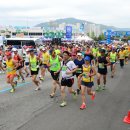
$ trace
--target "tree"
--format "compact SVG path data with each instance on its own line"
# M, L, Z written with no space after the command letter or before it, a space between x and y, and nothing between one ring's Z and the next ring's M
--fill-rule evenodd
M130 36L128 36L127 39L130 40Z
M90 33L86 33L88 34L86 35L90 37Z
M101 40L105 40L105 37L103 33L99 35L98 40L100 41Z
M94 39L95 37L95 33L93 31L91 34L91 38Z
M94 41L98 41L98 37L95 36L93 39Z

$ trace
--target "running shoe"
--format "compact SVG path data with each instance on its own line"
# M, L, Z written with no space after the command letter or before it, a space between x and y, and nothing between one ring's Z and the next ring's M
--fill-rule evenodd
M20 80L20 76L18 74L18 82Z
M77 99L77 92L75 90L72 94L73 98L76 99Z
M101 89L102 91L101 86L98 86L96 89L97 92L101 91Z
M18 86L17 85L17 81L15 81L15 83L14 87Z
M44 78L40 78L41 81L44 81Z
M34 90L37 91L42 90L40 89L42 88L38 87Z
M29 74L27 74L26 77L29 77Z
M94 91L92 97L91 95L91 100L94 100L95 99L96 93Z
M84 102L80 107L81 111L82 110L86 109L86 104Z
M77 89L77 93L79 96L80 92L80 89Z
M114 78L113 74L112 76L111 74L111 78Z
M102 90L106 90L106 86L104 85L102 88Z
M67 104L67 102L63 101L60 105L60 107L65 107Z
M25 79L24 80L23 78L22 83L25 83Z
M54 94L50 94L50 98L54 98Z
M13 87L10 91L10 93L14 93L15 91L15 89Z

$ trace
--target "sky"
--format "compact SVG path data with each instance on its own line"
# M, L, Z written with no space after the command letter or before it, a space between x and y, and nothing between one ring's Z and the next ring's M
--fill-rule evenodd
M122 28L130 28L130 0L1 0L0 3L0 25L11 25L16 26L14 25L21 26L33 26L40 23L57 19L62 18L67 18L72 17L92 22L100 24L102 24L119 27Z

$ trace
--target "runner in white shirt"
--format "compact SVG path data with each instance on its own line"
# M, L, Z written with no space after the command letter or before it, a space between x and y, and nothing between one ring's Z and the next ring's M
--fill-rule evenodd
M68 51L64 51L66 52L63 52L63 59L61 74L62 78L61 83L61 90L62 104L61 102L60 106L63 107L67 105L67 102L65 100L65 89L67 85L69 93L73 94L73 96L76 96L77 92L76 94L76 90L75 92L73 88L72 88L74 81L73 73L76 72L77 68L77 67L74 63L74 62L70 60L70 53Z
M24 64L24 69L26 73L26 77L28 77L30 72L29 71L29 59L30 55L29 52L29 48L27 49L26 50L25 54L26 52L25 57L24 61L25 59Z

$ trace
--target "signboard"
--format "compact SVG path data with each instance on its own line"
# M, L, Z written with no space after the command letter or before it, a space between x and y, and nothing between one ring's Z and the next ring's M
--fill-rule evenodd
M63 38L64 37L64 33L62 32L58 32L60 31L54 32L55 31L51 32L48 32L50 31L46 32L44 36L46 37L44 38Z
M66 38L71 39L72 37L72 26L66 26Z
M111 40L112 30L107 30L106 34L107 36L107 43L110 44L111 42Z
M111 36L120 36L118 37L126 36L130 36L130 31L112 31L111 34ZM108 36L108 31L103 34L106 36Z

